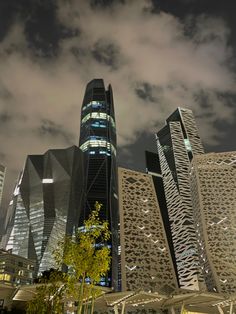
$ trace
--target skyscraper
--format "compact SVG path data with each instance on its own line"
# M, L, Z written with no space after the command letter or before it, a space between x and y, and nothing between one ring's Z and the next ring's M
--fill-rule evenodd
M127 169L119 168L119 200L120 212L121 258L122 282L122 291L128 290L135 291L140 289L148 292L171 293L178 288L178 284L174 267L169 248L162 217L153 182L151 175Z
M175 254L172 237L169 218L168 213L167 205L164 188L162 174L161 175L160 163L159 159L158 154L151 152L146 151L145 153L146 161L146 170L147 174L151 175L155 189L156 195L158 202L162 219L169 248L171 257L175 272L175 275L178 281L178 274Z
M195 121L191 110L179 108L166 120L166 125L156 134L157 139L158 163L160 163L160 170L163 182L164 190L174 249L179 279L180 287L195 290L202 288L203 282L198 259L196 238L190 187L189 170L190 162L195 154L200 154L204 153L203 147L200 139Z
M83 225L84 221L93 209L96 201L102 203L102 208L100 212L101 218L109 222L111 233L111 241L105 245L112 247L112 269L108 277L101 279L101 285L110 286L117 290L120 284L118 276L119 272L118 251L119 240L118 227L119 220L118 209L116 156L116 132L112 91L111 86L106 90L102 79L96 79L87 84L81 112L81 125L79 147L74 146L67 149L56 149L50 150L43 155L29 155L22 174L16 186L13 199L10 204L6 226L7 231L3 240L7 248L12 248L14 253L26 257L37 260L36 266L39 272L54 266L51 253L58 240L58 235L72 234L74 229Z
M1 205L1 204L3 192L5 178L6 168L2 165L0 165L0 207Z
M8 238L4 240L7 244L6 249L12 249L13 253L36 261L36 271L41 272L52 267L56 267L52 253L60 239L66 234L71 234L78 226L81 206L83 183L82 169L83 165L83 156L81 150L75 146L65 149L55 149L47 151L44 155L28 155L24 169L15 188L13 198L10 204L6 234Z
M236 197L236 152L227 152L225 153L211 153L195 156L190 167L191 187L196 224L196 235L201 268L208 290L228 294L236 292L236 209L235 201Z
M118 247L119 243L118 228L119 218L118 213L117 178L116 153L116 130L112 89L110 84L106 90L102 79L95 79L87 84L81 112L81 122L79 146L84 153L84 176L85 184L82 211L80 217L80 224L82 225L84 220L88 217L89 213L94 209L94 205L96 201L102 203L101 217L109 222L110 228L112 232L110 244L112 249L112 270L110 275L102 284L113 287L117 291L119 285L118 278Z

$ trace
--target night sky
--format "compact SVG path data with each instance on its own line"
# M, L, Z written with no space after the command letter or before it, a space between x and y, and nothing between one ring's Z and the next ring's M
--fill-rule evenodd
M144 170L144 149L155 151L154 133L164 125L165 120L178 106L193 109L206 151L225 151L236 150L235 138L236 96L236 2L215 0L162 0L158 1L132 0L115 1L101 0L0 0L0 162L7 167L7 181L3 206L1 215L3 216L13 186L28 154L41 154L51 148L62 148L78 144L81 104L87 82L94 78L103 78L107 86L111 82L114 94L119 151L118 156L119 165L139 170Z

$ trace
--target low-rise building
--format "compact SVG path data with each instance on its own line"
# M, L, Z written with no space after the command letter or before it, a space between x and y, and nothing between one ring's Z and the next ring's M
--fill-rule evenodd
M0 252L0 283L8 284L11 285L28 284L32 284L33 282L35 265L35 261L13 254L10 250L8 251L1 249Z

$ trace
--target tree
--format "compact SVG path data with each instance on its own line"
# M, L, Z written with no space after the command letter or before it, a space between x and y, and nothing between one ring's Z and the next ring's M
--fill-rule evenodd
M63 304L62 300L66 287L67 275L59 271L52 269L48 270L50 271L45 271L42 275L40 279L37 280L39 284L36 288L36 292L35 296L27 305L27 309L26 314L44 314L49 313L56 314L60 314L64 313L63 308Z
M62 301L73 299L78 304L77 313L81 314L83 308L83 313L93 313L94 307L94 301L97 296L101 294L101 288L95 285L109 272L111 260L110 250L107 244L110 238L110 234L107 221L101 221L99 215L102 205L96 202L94 211L92 211L88 219L84 221L84 226L79 228L74 236L67 236L58 242L58 244L53 253L55 259L59 267L64 264L68 268L67 275L57 271L52 271L49 275L49 280L44 280L42 285L37 288L37 293L34 299L28 303L27 314L37 314L52 313L59 314L63 312ZM48 277L48 273L44 276Z
M102 205L96 202L94 211L92 211L88 219L84 222L84 226L78 229L74 237L69 237L67 236L54 252L54 255L58 263L64 263L68 268L68 272L67 291L68 295L72 295L78 304L78 314L82 313L82 307L86 314L89 310L92 314L95 299L101 292L100 288L96 287L96 285L107 273L110 267L111 259L110 250L107 243L110 238L110 234L107 221L100 221L99 214ZM61 249L63 246L64 250Z

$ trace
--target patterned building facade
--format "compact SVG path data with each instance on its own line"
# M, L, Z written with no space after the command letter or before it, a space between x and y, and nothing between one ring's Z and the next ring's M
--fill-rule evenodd
M5 167L2 165L0 165L0 207L1 205L2 197L3 193L4 183L5 179L6 167Z
M196 238L190 187L189 168L190 163L194 155L204 153L203 147L200 139L195 121L191 110L179 108L166 120L166 125L156 134L157 142L158 162L160 165L160 173L162 178L167 209L177 268L180 287L185 289L198 290L204 288L203 279L200 270L199 261L197 251L197 243Z
M209 153L204 155L194 156L190 169L192 197L193 201L196 224L196 234L202 273L203 273L207 286L208 290L223 293L236 293L236 197L236 152L227 152L225 153Z
M163 293L172 293L178 286L176 276L169 248L161 213L159 206L153 181L151 175L122 168L119 168L118 172L119 176L119 195L120 217L121 258L122 288L123 291L129 290L136 291L140 289L145 291L149 291Z
M6 248L11 249L13 254L19 255L36 261L36 272L41 272L55 266L55 262L52 255L52 251L56 247L58 240L66 234L71 234L78 226L79 217L81 213L81 208L83 189L83 178L82 174L83 160L83 156L81 151L77 146L73 146L67 149L55 149L47 151L44 155L28 155L24 169L16 186L12 200L8 212Z

